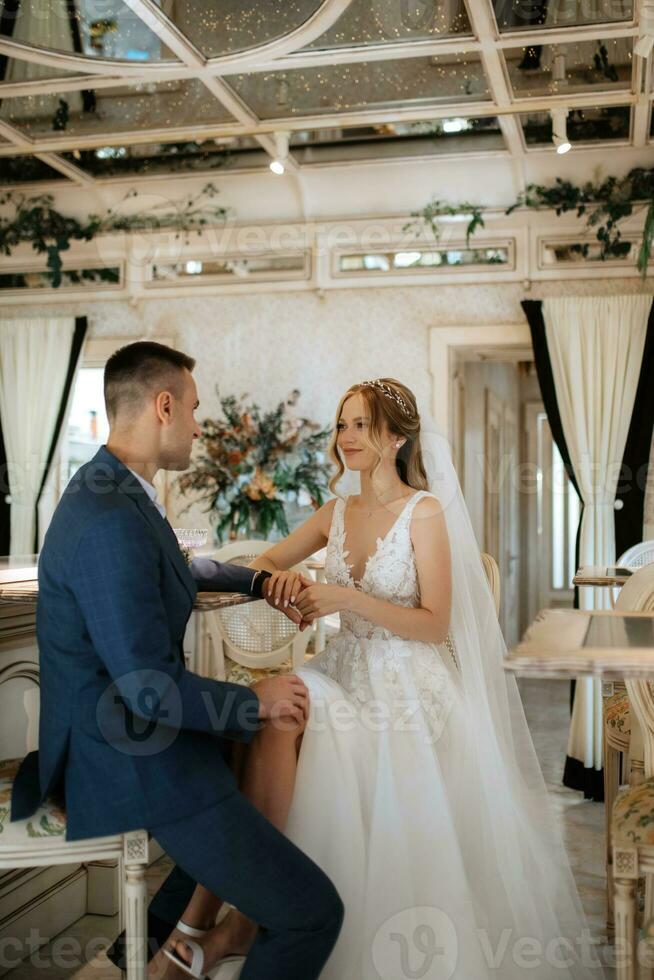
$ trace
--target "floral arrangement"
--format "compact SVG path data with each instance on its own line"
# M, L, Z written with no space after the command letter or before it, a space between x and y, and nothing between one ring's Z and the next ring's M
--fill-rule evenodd
M245 404L246 395L220 397L222 418L205 420L201 425L200 450L190 468L178 480L180 491L205 501L216 522L216 536L221 543L227 534L232 540L242 531L249 536L267 537L274 528L284 535L290 533L286 509L291 504L321 506L327 494L330 468L325 451L330 432L304 417L297 417L290 411L297 403L301 392L294 390L288 398L266 413L257 404Z

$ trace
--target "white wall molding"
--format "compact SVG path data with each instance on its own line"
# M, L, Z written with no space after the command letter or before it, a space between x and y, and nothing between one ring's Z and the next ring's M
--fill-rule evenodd
M452 381L454 373L456 352L465 352L466 348L473 350L482 347L505 348L509 349L531 347L530 329L526 323L506 324L499 323L480 326L440 326L431 328L429 338L429 358L430 372L433 380L432 411L434 420L440 431L450 440L452 439Z

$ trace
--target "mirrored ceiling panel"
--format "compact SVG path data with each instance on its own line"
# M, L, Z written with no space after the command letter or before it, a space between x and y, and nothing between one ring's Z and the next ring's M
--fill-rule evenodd
M314 130L303 130L292 133L290 145L294 158L303 165L316 165L358 160L364 161L463 153L502 151L505 145L497 117L486 116L475 118L455 117L430 121L408 122L394 122L343 128L337 127Z
M325 0L221 0L163 0L163 9L178 28L184 32L194 44L208 56L217 56L249 49L284 36L302 26L322 5Z
M589 89L622 89L629 90L631 85L633 40L629 38L578 42L571 44L539 45L503 50L515 96L522 97L585 91Z
M567 135L574 148L576 142L590 143L615 140L626 141L630 136L630 119L631 111L629 106L611 106L570 110L567 120ZM520 120L527 146L551 146L554 153L552 138L552 120L549 112L537 112L519 115Z
M493 0L495 15L501 31L537 30L544 28L555 28L632 21L634 14L634 0Z
M60 154L67 160L96 178L128 177L183 173L223 171L238 169L268 169L270 157L253 137L233 137L221 137L165 143L157 142L128 145L118 144Z
M391 108L400 104L407 107L457 100L484 100L488 98L488 87L480 62L474 56L451 55L437 58L417 58L328 66L277 72L253 73L228 77L227 81L260 118L268 119L349 111Z
M108 58L134 62L157 62L177 60L161 41L131 9L128 5L120 0L27 0L3 4L2 33L15 41L29 45L92 58Z
M0 156L0 185L9 185L19 183L42 181L68 180L65 176L34 156Z
M467 12L463 0L389 0L352 0L350 6L329 30L304 49L325 49L387 43L420 39L427 39L472 33Z
M115 88L47 94L3 99L0 109L0 117L34 138L70 136L73 141L75 137L149 130L163 130L184 125L201 125L233 121L228 112L197 79L166 82L144 83L133 86L125 85Z
M2 83L17 83L28 82L43 79L50 79L54 81L85 73L68 71L34 63L15 58L10 58L0 54L0 94Z

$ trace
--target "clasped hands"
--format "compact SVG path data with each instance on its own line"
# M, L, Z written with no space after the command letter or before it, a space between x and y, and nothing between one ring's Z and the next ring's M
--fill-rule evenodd
M346 607L347 594L349 590L342 586L318 583L297 572L280 570L273 573L264 583L263 594L270 606L282 612L303 631L319 618L341 610Z

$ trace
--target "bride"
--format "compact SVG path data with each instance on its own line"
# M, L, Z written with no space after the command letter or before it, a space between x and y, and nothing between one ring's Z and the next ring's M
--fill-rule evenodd
M505 646L470 521L445 440L422 425L412 391L398 381L388 378L353 385L339 402L331 454L338 470L330 486L334 491L346 468L360 474L360 494L331 500L297 530L256 559L252 566L269 570L269 602L297 610L303 629L317 618L339 612L340 632L298 673L311 694L308 721L260 751L255 746L246 764L243 788L278 826L329 875L345 904L345 925L322 975L327 980L447 980L603 978L526 723L515 679L501 669ZM326 545L326 584L311 583L289 569ZM247 925L233 909L224 927L246 947ZM177 943L177 956L190 961L192 944Z

